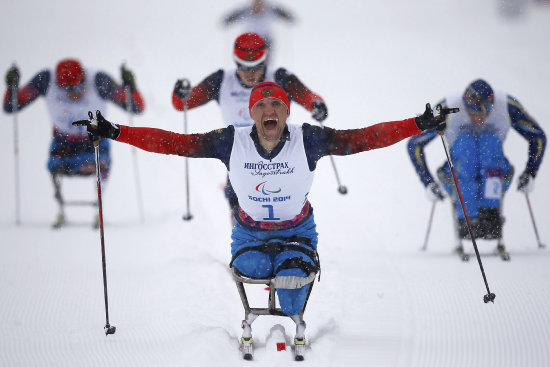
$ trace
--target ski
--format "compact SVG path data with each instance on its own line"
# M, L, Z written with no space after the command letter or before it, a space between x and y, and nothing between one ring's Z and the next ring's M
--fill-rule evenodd
M293 347L294 353L294 357L295 361L303 361L304 359L305 350L306 346L306 342L305 338L295 338L294 341L294 349Z
M242 356L244 360L252 360L253 358L253 341L252 337L248 338L241 337L241 344L240 348L242 353Z
M506 250L503 244L498 244L496 250L496 255L500 257L503 261L510 261L511 258L509 253Z
M66 217L62 214L59 214L51 225L52 229L60 229L69 226L81 225L81 223L76 223L68 221L67 221ZM96 215L93 220L93 221L91 225L92 229L97 230L99 227L99 217L100 216Z
M55 221L52 225L53 230L54 229L58 229L65 225L66 224L66 220L64 215L62 214L58 214Z
M470 255L464 252L464 250L462 246L460 244L455 250L455 254L464 262L468 262L470 258Z

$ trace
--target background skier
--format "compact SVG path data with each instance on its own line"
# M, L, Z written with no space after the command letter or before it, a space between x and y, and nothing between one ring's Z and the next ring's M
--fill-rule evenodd
M273 81L279 84L285 91L290 101L294 101L313 113L311 117L320 122L325 120L328 115L327 107L322 97L305 86L295 75L284 68L269 68L266 63L268 53L264 39L256 33L246 33L239 36L235 41L233 55L237 68L228 70L221 69L211 74L192 89L187 99L187 108L192 109L214 100L219 104L225 126L232 125L237 127L254 125L248 109L249 97L253 86L263 81ZM172 95L173 106L179 111L183 111L185 92L182 80L177 80ZM231 208L236 207L238 200L228 180L225 189L225 194Z
M47 69L39 72L23 87L19 88L20 73L17 67L13 66L6 73L7 90L4 96L4 110L8 113L24 109L39 97L44 96L53 126L53 135L47 167L51 174L54 185L56 199L61 207L53 227L59 227L65 223L60 179L61 175L75 175L86 176L95 173L94 152L93 146L87 137L86 129L70 124L77 118L91 109L105 109L107 100L122 108L127 109L127 99L125 88L129 88L131 93L131 111L138 114L144 110L144 101L136 86L134 75L131 71L123 69L121 85L117 84L111 77L104 72L85 69L77 59L64 59L59 62L54 70ZM101 161L101 170L104 180L108 178L111 161L109 143L106 139L100 143ZM17 106L13 105L12 93L17 93Z
M546 138L544 132L534 119L529 115L517 99L501 91L494 92L491 86L484 80L478 79L469 84L464 92L446 97L440 103L444 106L459 107L461 112L447 116L445 135L451 151L452 162L456 169L457 176L475 238L498 239L497 249L504 252L504 245L501 240L503 220L501 213L503 195L510 185L515 171L503 153L503 144L511 127L529 142L527 163L518 180L518 191L529 192L533 187L533 182L542 161L546 144ZM434 179L427 166L423 148L438 135L436 131L427 131L410 139L408 143L408 152L421 181L426 188L429 198L435 201L444 199L444 195L439 183ZM444 163L437 171L439 180L454 202L457 201L448 164ZM457 204L455 214L457 221L459 239L470 238L465 218L461 206ZM460 242L456 251L463 252Z
M238 23L242 23L245 32L253 32L258 34L264 38L267 47L269 51L273 51L273 40L272 31L273 25L277 20L281 20L288 24L295 23L295 16L288 10L278 5L272 4L265 0L252 0L250 5L237 8L223 18L223 26L229 26Z

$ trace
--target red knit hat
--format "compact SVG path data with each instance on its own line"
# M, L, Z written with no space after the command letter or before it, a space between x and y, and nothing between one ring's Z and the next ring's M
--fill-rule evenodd
M250 114L253 107L257 103L261 100L268 98L276 98L282 101L287 107L288 114L290 111L290 103L287 95L285 90L278 84L274 82L263 82L255 85L252 90L249 101L249 110Z
M60 87L65 88L73 88L80 84L84 79L84 71L80 63L73 59L66 59L59 62L56 69L56 77L57 83Z
M265 42L262 37L255 33L244 33L237 38L234 45L234 58L237 63L247 67L252 67L260 64L266 60L267 54Z

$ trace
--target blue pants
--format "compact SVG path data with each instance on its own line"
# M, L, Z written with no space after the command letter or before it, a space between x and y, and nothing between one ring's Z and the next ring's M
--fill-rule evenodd
M95 173L95 153L93 143L88 139L80 141L69 141L61 135L55 134L50 147L50 155L47 165L48 170L53 173L59 173L67 175L87 175ZM110 157L110 144L108 139L102 139L99 144L99 153L102 178L106 180L110 167L111 160Z
M499 209L503 194L507 191L511 183L512 167L503 153L502 142L494 133L485 133L478 135L470 133L465 133L458 136L451 149L451 157L456 173L459 185L469 217L474 218L478 217L480 208ZM451 179L447 182L443 182L446 190L451 195L453 191L453 185L449 165L445 164L443 168L444 173ZM465 219L461 205L457 205L457 219Z
M283 251L265 251L253 250L253 248L267 244L279 244L292 237L297 236L308 239L315 250L317 246L317 237L316 226L312 215L297 227L289 229L269 231L248 229L237 222L234 227L232 235L232 248L233 266L243 275L254 278L266 278L274 276L290 276L307 277L306 271L299 267L295 267L278 269L284 262L290 259L297 259L313 266L315 261L304 252L291 250ZM308 285L298 289L276 289L282 312L289 316L297 315L302 309L306 300ZM298 246L310 251L312 248L303 243ZM252 249L243 252L242 249Z

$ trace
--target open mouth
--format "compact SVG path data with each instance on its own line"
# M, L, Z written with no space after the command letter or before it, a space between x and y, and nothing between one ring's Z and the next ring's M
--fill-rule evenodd
M272 129L276 127L277 125L277 120L273 119L268 119L264 121L263 120L263 125L265 129Z

